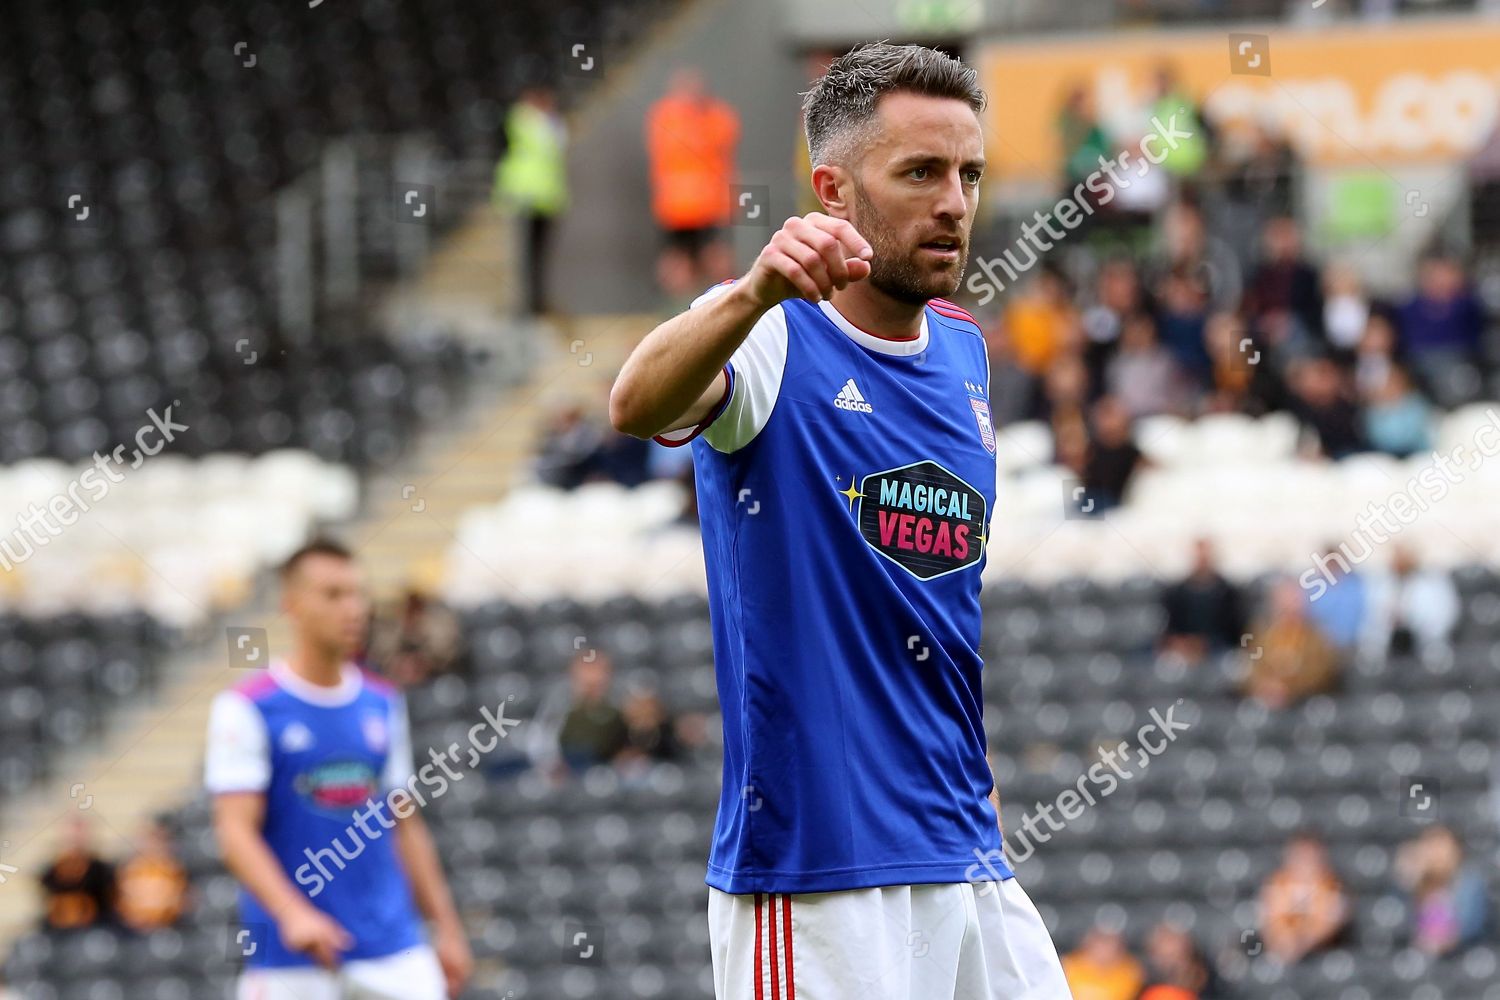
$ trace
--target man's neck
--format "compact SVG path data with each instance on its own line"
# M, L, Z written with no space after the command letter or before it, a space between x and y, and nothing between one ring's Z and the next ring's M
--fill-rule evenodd
M302 645L298 645L286 660L287 667L295 675L310 684L328 688L338 687L343 678L343 669L347 658L337 653Z
M845 319L862 331L873 336L894 341L912 340L920 336L925 304L914 304L897 300L876 289L866 281L853 283L841 290L835 290L830 298L831 303Z

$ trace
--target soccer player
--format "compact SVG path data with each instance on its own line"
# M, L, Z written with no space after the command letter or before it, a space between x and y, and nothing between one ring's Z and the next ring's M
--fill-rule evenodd
M860 47L834 61L805 97L804 121L821 211L786 220L744 276L711 289L643 339L623 367L610 396L611 422L623 432L693 445L725 743L723 787L708 869L711 946L718 1000L833 997L869 1000L1057 1000L1070 996L1051 937L1004 859L982 718L979 590L997 476L985 343L971 316L942 297L960 287L984 161L980 113L986 101L973 69L933 49L880 43Z
M334 542L314 541L295 552L281 568L282 608L294 631L291 654L217 697L210 713L205 782L214 799L214 824L225 864L241 884L239 946L247 965L238 985L238 1000L439 1000L459 992L472 967L471 953L425 823L416 811L386 810L385 795L412 781L413 760L404 702L396 690L350 662L364 635L368 605L352 554ZM434 926L430 945L421 918L424 914Z

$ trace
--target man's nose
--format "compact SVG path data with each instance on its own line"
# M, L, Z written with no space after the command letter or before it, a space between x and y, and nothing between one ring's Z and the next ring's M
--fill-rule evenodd
M961 172L955 171L947 176L941 188L934 210L937 215L950 217L956 220L962 220L967 216L968 208Z

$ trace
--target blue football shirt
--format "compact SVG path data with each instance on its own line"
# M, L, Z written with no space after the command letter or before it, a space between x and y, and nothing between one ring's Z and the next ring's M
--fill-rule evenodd
M957 882L969 879L978 859L1002 857L982 717L979 591L996 482L995 438L989 415L987 353L981 332L969 315L943 299L928 304L918 337L894 342L859 331L829 303L792 299L767 312L731 358L725 398L701 426L662 437L673 444L692 439L725 745L723 785L706 882L725 892L807 893L890 885ZM1003 861L991 860L991 870L1012 878ZM730 287L727 283L700 296L695 306Z
M355 941L345 960L380 958L407 950L427 940L397 849L388 792L412 785L413 762L404 701L392 686L349 665L338 688L323 688L307 683L278 661L217 697L211 711L204 783L212 794L251 790L265 794L264 839L289 877L314 904L345 927ZM311 966L311 957L286 950L270 916L252 894L240 890L241 951L249 968Z

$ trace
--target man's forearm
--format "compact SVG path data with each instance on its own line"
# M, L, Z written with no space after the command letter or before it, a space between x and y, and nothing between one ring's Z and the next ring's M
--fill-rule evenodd
M413 814L398 821L396 832L398 852L412 889L413 896L421 913L436 925L458 927L458 916L428 828L419 816Z
M615 383L610 400L610 421L618 431L644 438L667 430L692 410L766 310L740 284L697 308L688 310L659 325L632 351Z

